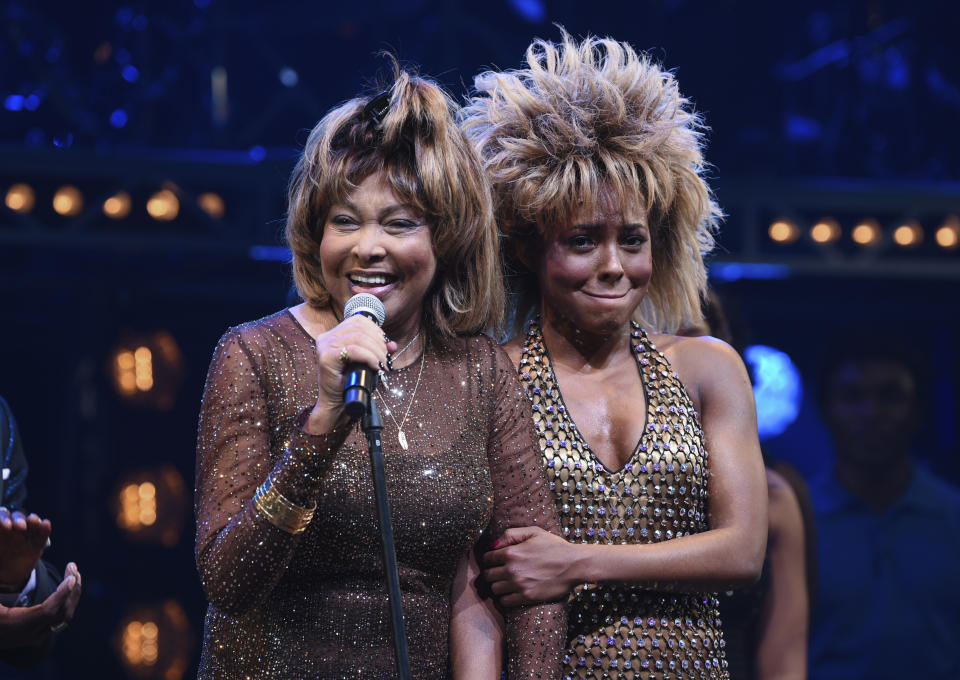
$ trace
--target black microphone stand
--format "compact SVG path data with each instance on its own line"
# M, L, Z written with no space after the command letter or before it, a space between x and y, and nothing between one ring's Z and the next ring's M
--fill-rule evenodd
M375 500L379 521L385 574L387 582L394 647L399 680L410 680L409 660L403 618L399 578L392 527L386 489L381 440L382 424L376 402L369 397L368 407L362 418L361 426L367 438L375 495Z

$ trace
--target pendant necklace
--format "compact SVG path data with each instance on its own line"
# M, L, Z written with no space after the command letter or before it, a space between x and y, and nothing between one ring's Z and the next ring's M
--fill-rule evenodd
M422 328L416 334L406 345L395 354L393 355L387 354L387 364L389 369L393 371L393 364L395 360L399 357L419 338L421 333Z
M408 450L408 441L403 427L412 408L422 375L425 362L425 358L427 347L425 344L422 352L419 372L408 406L400 422L398 422L393 414L392 410L386 402L384 395L376 390L387 407L386 412L397 426L398 432L398 441L403 450ZM390 390L393 396L402 396L402 391L398 390Z

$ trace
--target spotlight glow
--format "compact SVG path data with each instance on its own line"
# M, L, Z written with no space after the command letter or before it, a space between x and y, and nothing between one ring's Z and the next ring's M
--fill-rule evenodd
M912 221L904 224L896 228L893 234L893 238L896 243L903 247L914 247L920 244L923 239L923 231L919 224Z
M147 202L147 211L150 216L156 220L161 221L171 221L175 219L179 212L179 201L174 193L168 189L162 189L154 194Z
M956 249L960 243L960 219L955 216L950 216L945 221L941 227L939 227L935 235L936 241L939 246L945 249Z
M53 199L53 209L60 215L67 217L75 216L81 212L83 208L83 197L80 190L73 186L67 185L58 189Z
M851 236L854 241L860 245L865 246L875 245L880 242L882 232L879 225L875 220L869 219L862 221L856 225L852 231Z
M23 214L29 213L35 207L35 194L33 190L29 185L23 183L19 183L11 186L8 190L5 197L5 205L11 210Z
M839 239L841 235L841 230L839 224L834 220L830 218L825 218L818 221L810 230L810 236L812 240L819 244L825 244L833 242Z
M225 203L221 196L212 192L207 192L200 195L197 200L200 208L209 216L214 219L221 219L225 213Z
M106 216L112 219L122 219L128 216L131 212L132 202L130 194L124 191L121 191L106 199L103 205L103 211Z
M797 241L800 236L800 229L792 221L785 219L779 219L770 224L768 231L768 236L775 242L783 244L788 244Z

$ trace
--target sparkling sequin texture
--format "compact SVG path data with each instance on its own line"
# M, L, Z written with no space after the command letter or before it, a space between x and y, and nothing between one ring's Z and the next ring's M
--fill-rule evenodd
M554 491L564 535L570 542L592 544L645 544L659 542L707 530L707 458L698 417L677 374L643 331L634 326L630 338L648 401L644 433L631 457L621 470L608 470L591 451L566 409L539 326L533 323L526 338L518 373L530 399L550 488ZM585 584L576 588L569 600L568 649L565 656L565 678L643 679L729 678L715 594L677 593L626 584Z
M297 417L317 401L315 342L287 311L229 330L219 342L208 374L199 427L196 500L198 566L209 604L199 678L391 678L396 677L366 441L357 427L346 427L323 437L305 434L296 427ZM538 525L559 534L559 526L535 448L528 407L507 356L485 337L430 343L422 380L407 423L410 450L400 450L395 424L384 418L383 446L413 678L448 678L448 627L451 584L460 557L483 536L495 536L511 526ZM563 605L552 604L513 610L506 616L511 678L559 678L565 620ZM301 535L286 534L259 515L251 499L268 474L274 487L291 502L306 507L318 502L313 521ZM390 373L390 385L410 394L419 364Z

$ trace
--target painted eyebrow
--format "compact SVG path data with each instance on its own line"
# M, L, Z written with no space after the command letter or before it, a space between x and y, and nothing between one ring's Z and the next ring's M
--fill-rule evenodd
M378 215L378 219L382 219L398 211L409 210L418 220L422 218L414 207L408 204L396 203L387 206L382 209ZM360 214L360 210L358 206L348 199L344 199L342 205L355 214Z
M606 225L599 223L583 223L574 225L573 228L575 229L587 231L598 231L604 228ZM621 226L619 230L648 230L649 228L646 224L640 223L629 223Z

